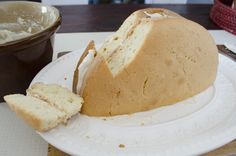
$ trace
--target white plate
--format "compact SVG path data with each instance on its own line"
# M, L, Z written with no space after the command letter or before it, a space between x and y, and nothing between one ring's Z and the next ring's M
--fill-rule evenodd
M103 156L124 155L128 156L135 155L135 156L144 155L195 155L207 152L223 145L235 139L236 135L236 63L220 54L220 63L217 78L213 86L210 87L199 95L181 102L175 105L160 108L145 112L108 118L97 118L79 114L72 118L67 125L61 125L51 131L44 133L39 133L46 141L61 150L71 155L90 156ZM72 83L73 71L78 60L81 54L82 50L77 50L58 59L47 66L36 76L32 82L54 83L71 88ZM119 147L124 145L126 147Z

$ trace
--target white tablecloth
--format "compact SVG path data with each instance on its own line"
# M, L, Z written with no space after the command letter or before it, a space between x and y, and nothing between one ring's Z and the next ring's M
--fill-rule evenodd
M13 113L9 109L5 103L0 103L0 156L47 156L47 143L33 130L21 120ZM57 53L63 51L72 51L81 48L85 47L89 41L93 39L97 43L102 43L108 36L112 34L112 32L105 32L101 33L64 33L56 34L55 39L55 47L54 52L53 59L56 59ZM222 44L226 42L236 44L236 36L222 30L212 30L208 31L211 33L217 44Z

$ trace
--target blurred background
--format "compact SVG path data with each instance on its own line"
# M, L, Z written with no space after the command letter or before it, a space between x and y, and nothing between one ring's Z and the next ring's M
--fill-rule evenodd
M29 1L41 2L46 4L55 5L78 5L85 4L83 5L90 4L212 4L213 2L213 0L31 0ZM5 0L0 0L1 1L7 1Z

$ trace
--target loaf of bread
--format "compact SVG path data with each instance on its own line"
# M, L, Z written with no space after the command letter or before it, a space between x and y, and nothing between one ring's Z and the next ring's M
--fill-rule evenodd
M66 123L68 119L74 115L79 112L83 102L83 99L77 95L73 93L66 88L53 84L50 85L41 83L34 83L27 91L27 96L19 94L15 94L4 96L4 99L6 102L14 112L23 119L31 126L35 129L39 131L46 131L55 127L61 123Z
M130 15L116 32L101 46L88 69L84 77L82 85L77 91L84 99L84 103L82 109L82 113L93 116L110 116L124 114L129 114L148 110L163 106L170 105L193 96L201 92L213 84L216 77L218 62L218 54L216 46L213 39L206 29L194 22L186 19L175 13L165 9L152 8L148 9L139 10Z

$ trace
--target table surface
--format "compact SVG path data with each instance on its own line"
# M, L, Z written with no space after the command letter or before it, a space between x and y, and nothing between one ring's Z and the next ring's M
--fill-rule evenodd
M125 18L134 11L140 9L150 7L157 7L166 8L174 11L185 17L198 23L202 25L207 29L216 30L221 29L211 21L209 17L209 13L212 5L99 5L95 6L82 5L78 6L55 6L60 10L62 17L62 25L58 33L67 33L63 34L56 35L55 41L56 45L54 53L54 56L56 56L55 52L73 50L80 47L85 45L88 40L93 39L99 43L101 41L111 33L80 33L83 32L102 32L113 31L117 30L122 23ZM4 155L12 155L13 151L18 152L18 155L21 155L23 148L21 142L28 142L25 148L30 151L25 150L25 153L35 152L35 155L41 156L45 155L45 151L41 152L46 148L46 143L36 135L34 131L27 127L23 122L21 123L13 114L9 112L8 116L12 116L12 120L16 121L15 125L9 122L5 122L1 125L0 130L5 130L1 128L5 123L6 136L8 135L7 125L8 127L13 125L12 130L19 132L17 128L21 127L22 132L16 140L17 134L13 132L9 133L10 134L15 134L14 136L10 135L5 138L12 138L13 141L4 143L5 151L0 147L0 155L4 153ZM235 36L224 31L215 31L211 32L217 44L221 44L227 39L232 42L235 42L236 40ZM16 150L11 150L12 152L7 151L8 145L17 142L18 139L19 143L15 143L16 147L19 146L19 148L9 147ZM51 146L51 153L55 156L54 152L58 153L55 155L65 155ZM21 135L25 132L29 133L33 136L26 135ZM232 146L235 151L235 143L233 144L228 144ZM26 141L22 138L28 139ZM218 155L214 153L213 155ZM50 150L49 153L50 156Z
M130 14L136 10L151 7L157 7L169 9L178 13L183 16L200 24L206 28L211 30L220 29L218 26L213 23L209 17L209 13L211 9L212 5L189 5L191 4L185 5L175 5L171 4L167 5L144 5L146 4L140 5L136 4L130 5L121 4L117 5L113 4L114 5L87 5L65 6L55 6L60 10L62 17L62 25L59 31L63 33L74 32L98 32L113 31L117 30L122 23Z

